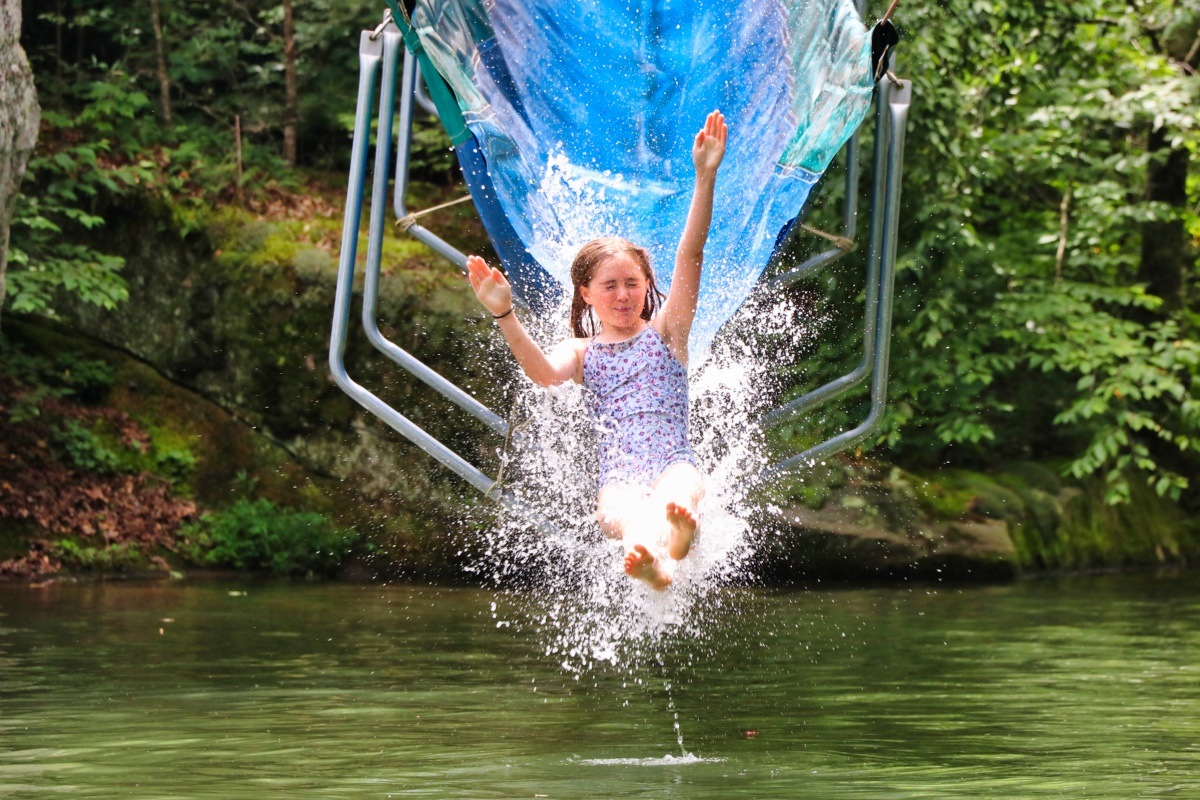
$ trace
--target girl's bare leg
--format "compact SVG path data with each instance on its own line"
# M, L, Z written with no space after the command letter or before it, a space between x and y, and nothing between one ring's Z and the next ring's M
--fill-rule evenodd
M666 575L656 553L661 547L662 533L661 524L655 524L655 514L651 499L644 488L621 484L609 484L602 488L597 501L597 520L606 536L621 540L625 550L623 563L624 571L633 578L644 581L653 588L661 590L671 583L670 577Z
M697 535L699 525L698 506L705 493L703 476L695 466L685 462L670 465L659 477L653 486L651 501L655 508L662 509L669 527L667 538L667 553L672 559L679 560L687 556Z

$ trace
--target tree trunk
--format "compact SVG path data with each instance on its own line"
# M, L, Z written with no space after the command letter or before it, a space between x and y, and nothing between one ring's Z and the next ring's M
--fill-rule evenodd
M1188 275L1194 266L1194 253L1189 252L1189 240L1182 217L1170 220L1153 221L1142 224L1142 243L1138 279L1147 285L1149 292L1163 299L1164 304L1158 315L1165 318L1187 306ZM1148 167L1146 196L1148 200L1163 204L1182 213L1188 208L1187 176L1190 155L1186 147L1172 148L1169 131L1160 127L1151 131L1147 146L1151 159ZM1180 71L1187 74L1196 74L1200 44L1200 13L1178 3L1161 34L1151 34L1150 39L1153 48L1172 60Z
M55 43L56 69L56 77L55 90L57 99L61 104L63 92L65 66L63 44L63 23L64 13L63 0L56 0Z
M162 117L164 125L169 128L172 124L172 119L170 93L170 81L165 53L165 46L161 22L160 7L159 0L150 0L151 20L155 43L157 77L160 91L160 101Z
M284 17L283 25L285 73L284 151L284 157L289 166L295 167L297 160L296 127L298 115L297 104L295 42L295 30L292 7L292 0L283 0Z
M1185 227L1182 218L1146 222L1142 226L1141 260L1137 280L1146 283L1149 292L1164 300L1161 316L1168 316L1183 307L1187 252ZM1151 133L1148 148L1152 157L1148 170L1147 199L1167 205L1174 209L1183 209L1187 203L1188 152L1185 148L1171 149L1166 129L1158 128Z
M19 41L22 17L21 0L0 0L0 109L4 109L0 116L0 310L5 298L10 226L25 169L35 145L40 121L40 109L29 63Z

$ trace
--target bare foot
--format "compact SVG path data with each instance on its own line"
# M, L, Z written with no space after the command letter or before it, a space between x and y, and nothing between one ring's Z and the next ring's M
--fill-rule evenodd
M679 560L687 556L695 538L698 522L693 512L687 508L673 502L667 502L666 507L666 518L670 528L668 539L668 554L672 559Z
M624 561L624 571L629 576L647 583L654 589L661 590L671 583L670 579L662 570L656 557L643 544L635 544L632 550L626 554Z

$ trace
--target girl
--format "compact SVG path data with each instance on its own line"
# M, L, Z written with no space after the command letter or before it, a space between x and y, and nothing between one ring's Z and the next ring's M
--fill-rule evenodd
M585 387L585 402L599 434L600 468L597 519L605 535L622 540L625 549L624 572L661 590L672 582L663 557L679 561L688 554L698 530L698 505L704 494L704 482L688 439L687 357L689 332L696 312L704 248L711 223L716 172L726 151L727 129L723 115L714 110L694 139L695 186L687 220L679 243L669 296L658 291L646 251L619 236L596 239L582 248L570 268L574 292L570 317L574 336L546 353L533 341L515 315L510 286L502 273L477 256L468 257L468 278L478 298L495 319L525 375L542 387L574 380Z

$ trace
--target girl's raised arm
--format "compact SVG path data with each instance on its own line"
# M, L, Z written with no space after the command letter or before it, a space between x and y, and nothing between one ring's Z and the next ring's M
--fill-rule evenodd
M686 355L688 336L696 313L704 249L711 224L716 173L725 153L728 129L723 116L718 110L708 114L704 127L697 133L693 146L693 160L695 168L695 185L688 217L677 250L676 261L669 294L662 310L662 333L677 355Z
M554 348L548 356L525 330L514 312L511 288L503 274L497 269L490 267L481 257L473 255L467 258L468 279L480 303L491 313L523 371L535 383L543 387L561 384L573 379L578 371L578 348L572 346L572 339Z

